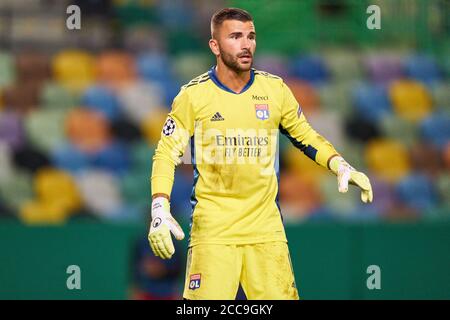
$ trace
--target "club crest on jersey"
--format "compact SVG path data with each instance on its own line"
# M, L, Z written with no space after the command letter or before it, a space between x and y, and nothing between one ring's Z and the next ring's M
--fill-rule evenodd
M201 274L194 274L190 276L189 289L191 290L195 290L199 288L200 288L201 282Z
M269 108L268 104L255 104L256 117L261 120L265 120L269 118Z

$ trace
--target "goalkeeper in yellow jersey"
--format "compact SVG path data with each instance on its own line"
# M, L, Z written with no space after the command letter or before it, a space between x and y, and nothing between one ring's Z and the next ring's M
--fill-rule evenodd
M175 99L162 130L162 134L155 153L151 180L152 202L152 220L149 233L149 242L154 253L164 259L171 258L174 252L171 232L178 241L184 238L184 233L170 213L170 196L174 180L175 168L189 143L194 171L194 184L191 197L192 217L183 299L235 299L240 283L248 299L299 299L278 200L279 169L278 164L278 132L287 136L295 146L313 161L337 174L339 192L347 192L348 182L361 188L361 201L372 202L372 192L369 180L365 174L357 171L344 160L329 142L311 128L298 102L280 77L251 68L256 47L256 33L252 18L248 12L234 8L226 8L214 14L211 21L210 49L217 59L217 64L208 71L183 86Z

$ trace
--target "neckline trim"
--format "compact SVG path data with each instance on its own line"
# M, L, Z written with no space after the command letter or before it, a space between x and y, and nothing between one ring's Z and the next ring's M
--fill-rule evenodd
M248 90L253 83L255 77L254 70L253 67L250 71L250 78L246 85L244 87L241 92L238 93L232 90L226 86L217 78L215 68L217 66L213 66L208 72L209 75L212 80L217 86L223 90L236 95L241 94Z

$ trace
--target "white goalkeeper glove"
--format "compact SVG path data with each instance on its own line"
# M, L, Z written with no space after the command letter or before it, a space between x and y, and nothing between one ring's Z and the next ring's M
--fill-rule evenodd
M339 192L344 193L348 192L348 182L357 186L361 189L361 199L364 203L368 203L372 202L373 198L373 194L372 189L370 182L368 178L364 173L357 171L351 166L340 156L336 156L331 159L330 163L330 167L331 171L337 175L338 184L338 188Z
M167 198L161 197L157 197L152 202L152 211L151 213L152 219L148 237L151 248L155 255L165 259L170 259L174 253L175 249L172 241L171 232L172 232L176 239L180 240L184 239L184 232L180 226L170 213L170 204Z

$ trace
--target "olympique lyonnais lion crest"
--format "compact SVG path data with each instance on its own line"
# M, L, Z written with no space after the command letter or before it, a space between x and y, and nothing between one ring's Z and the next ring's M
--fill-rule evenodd
M189 289L194 290L200 288L201 282L201 274L194 274L190 276Z
M255 104L256 117L261 120L265 120L269 118L269 108L268 104Z

